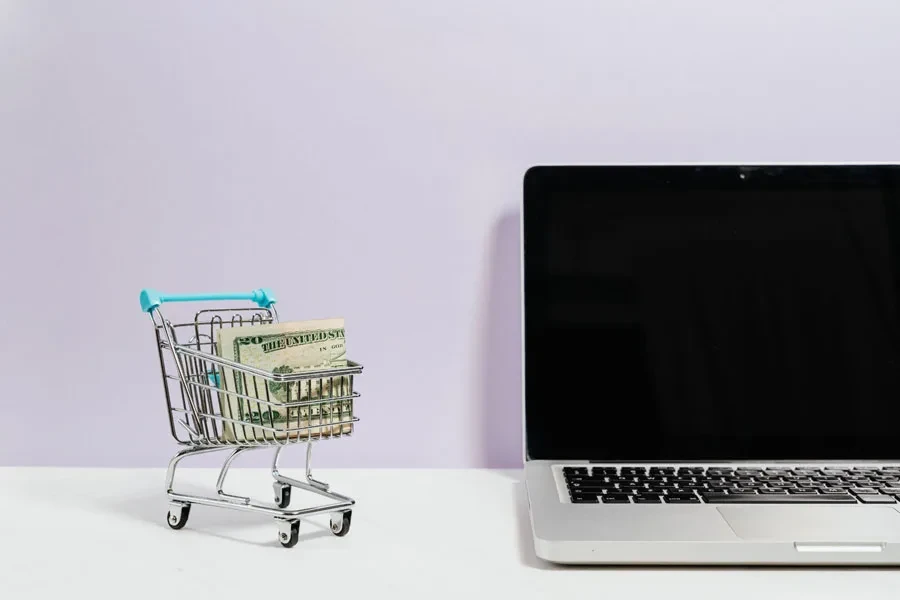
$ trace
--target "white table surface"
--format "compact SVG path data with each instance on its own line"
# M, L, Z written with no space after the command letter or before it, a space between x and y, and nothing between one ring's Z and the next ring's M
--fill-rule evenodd
M278 545L274 520L261 515L194 505L186 528L175 532L165 524L164 470L2 468L0 480L0 598L69 598L78 590L78 597L161 598L349 597L424 598L498 597L511 600L522 598L719 598L723 599L814 598L900 598L900 569L558 568L541 562L532 551L523 482L519 471L455 470L320 470L313 474L357 501L350 533L341 539L329 534L326 516L302 522L299 545L289 550ZM257 491L260 499L269 500L272 479L264 469L234 469L225 490L240 493ZM216 470L184 468L178 471L189 490L215 481ZM296 490L293 507L309 495Z

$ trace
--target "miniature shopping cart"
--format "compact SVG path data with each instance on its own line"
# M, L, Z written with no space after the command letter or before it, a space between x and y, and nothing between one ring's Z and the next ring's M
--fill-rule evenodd
M314 479L311 473L311 455L313 442L350 436L358 419L354 416L353 404L358 395L353 389L353 378L362 372L362 365L348 361L347 366L295 373L270 372L228 360L217 355L218 332L227 327L251 327L278 322L274 295L266 288L247 293L168 295L145 289L140 294L141 309L150 315L154 327L172 436L183 448L170 461L166 477L167 493L170 505L167 522L172 529L181 529L187 522L192 504L215 506L270 515L277 520L281 545L291 548L298 542L300 518L329 513L331 530L336 536L345 536L349 530L354 500L330 490L328 484ZM222 488L233 460L244 451L273 447L274 505L255 502L251 498L227 493ZM216 496L189 495L175 491L173 485L177 466L185 457L229 449L216 484ZM249 300L257 306L240 308L212 308L200 310L190 322L172 323L163 316L160 308L163 303L193 301L234 301ZM305 481L283 476L278 469L279 457L286 446L306 443ZM329 504L295 510L289 509L293 486L329 498ZM275 388L288 390L286 401L278 401L270 391Z

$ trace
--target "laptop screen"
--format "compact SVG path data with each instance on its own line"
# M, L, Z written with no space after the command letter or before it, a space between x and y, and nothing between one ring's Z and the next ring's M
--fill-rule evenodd
M526 174L524 210L524 312L526 444L529 459L620 461L786 460L890 460L900 456L900 169L888 166L686 167L537 167Z

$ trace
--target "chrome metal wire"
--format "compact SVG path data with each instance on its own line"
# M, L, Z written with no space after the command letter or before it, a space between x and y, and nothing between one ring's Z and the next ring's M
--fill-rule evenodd
M171 323L158 307L151 311L171 435L182 448L170 461L166 477L166 489L172 507L183 508L193 503L262 513L289 521L317 514L346 512L355 504L353 499L330 490L329 485L312 477L311 464L313 442L350 436L358 419L354 413L355 400L360 395L354 391L354 377L362 372L362 365L349 361L345 367L289 373L274 373L218 357L218 332L227 327L250 327L279 322L273 305L269 308L209 308L198 311L191 322ZM330 504L296 510L260 503L249 497L227 493L222 489L233 461L245 451L274 447L271 475L277 484L296 487L329 498ZM216 496L179 493L174 487L177 466L187 457L223 450L231 450L222 466L215 486ZM302 442L306 444L304 479L290 478L281 473L278 466L282 450ZM278 402L270 393L271 383L286 384L286 402ZM179 337L190 338L182 344Z

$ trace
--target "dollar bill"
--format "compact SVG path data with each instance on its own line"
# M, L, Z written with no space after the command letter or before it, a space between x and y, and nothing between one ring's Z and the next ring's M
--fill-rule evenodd
M351 395L351 379L345 376L286 382L274 382L224 367L219 381L222 417L241 423L224 421L223 434L226 441L266 440L350 433L349 421L352 415L352 400L330 400ZM347 366L344 319L321 319L317 320L219 329L217 347L219 357L274 373L285 374ZM322 400L303 406L286 409L254 401L258 399L278 404ZM276 429L274 433L252 425Z

